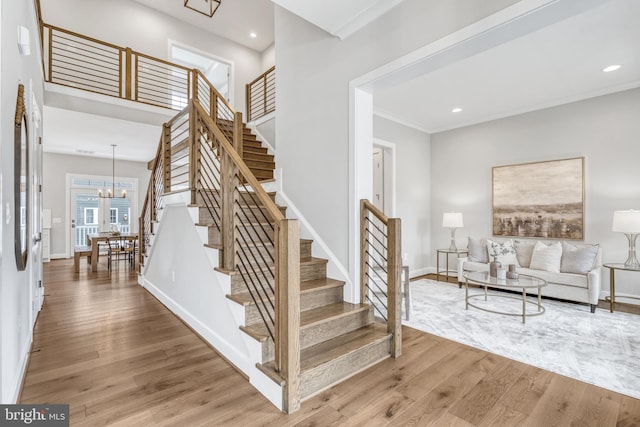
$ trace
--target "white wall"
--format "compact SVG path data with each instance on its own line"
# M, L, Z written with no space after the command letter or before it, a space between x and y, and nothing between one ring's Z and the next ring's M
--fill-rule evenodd
M457 232L459 246L465 247L467 236L481 237L491 235L492 166L585 156L585 242L602 244L604 262L625 262L628 246L625 236L611 231L613 210L640 209L640 169L637 164L640 157L640 88L623 92L437 134L431 136L432 199L431 222L432 236L431 263L435 263L434 248L447 245L449 231L441 227L442 212L452 210L464 213L464 227ZM636 274L620 273L616 281L616 292L640 294ZM603 292L609 290L608 269L603 269Z
M379 140L395 144L395 179L396 211L394 216L402 218L402 253L407 255L406 263L410 268L410 276L426 274L426 270L431 264L431 225L430 221L431 207L431 170L430 135L378 116L374 116L373 128L374 144ZM385 172L389 160L385 156Z
M61 223L52 223L51 234L51 244L50 248L52 256L58 257L66 252L65 243L65 237L68 233L68 219L66 215L66 174L81 174L110 176L112 172L112 160L83 156L66 155L53 153L44 153L43 176L44 180L43 189L43 207L50 209L52 218L61 218ZM146 163L116 160L117 177L138 178L138 216L142 208L150 176ZM132 218L136 225L138 218Z
M263 72L274 66L276 62L275 59L275 44L272 44L264 50L261 55L261 67Z
M223 354L244 372L248 372L251 367L248 360L249 352L235 317L230 308L230 303L224 294L229 293L229 289L225 290L217 278L219 273L216 273L207 256L204 245L198 234L185 204L167 205L162 214L162 221L152 244L150 257L144 272L145 287L180 317L203 336ZM243 310L238 306L239 313L245 314Z
M349 82L383 65L480 19L515 2L514 0L493 0L480 2L467 0L405 0L400 5L349 37L341 41L278 6L275 7L276 65L278 76L278 88L276 97L278 116L276 131L278 150L277 166L283 168L284 191L298 207L330 247L343 265L347 266L355 255L349 253Z
M260 53L190 25L131 0L88 1L84 0L47 0L41 2L43 18L46 23L121 46L129 47L140 52L164 59L168 59L168 40L170 39L196 48L232 62L234 67L233 95L231 99L232 107L238 111L245 111L245 85L263 72Z
M31 314L32 298L32 270L38 268L30 257L25 271L17 272L14 254L14 181L13 177L14 165L14 119L18 84L23 83L25 87L25 100L28 112L32 113L31 102L31 87L39 108L42 112L43 88L43 81L41 73L41 60L37 52L38 33L33 2L18 0L3 0L0 6L0 178L0 203L2 214L0 233L2 244L0 259L0 403L12 403L16 402L32 339L32 318ZM18 25L28 28L30 34L31 56L20 56L17 46ZM32 167L32 183L39 178L39 172ZM36 132L33 126L29 126L32 135ZM31 165L38 164L32 156Z

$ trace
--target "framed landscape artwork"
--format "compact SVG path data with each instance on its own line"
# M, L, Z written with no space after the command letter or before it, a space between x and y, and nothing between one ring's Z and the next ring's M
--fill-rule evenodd
M580 240L584 239L584 157L577 158L493 167L492 171L493 193L493 235L509 237L529 237L555 239L571 239Z

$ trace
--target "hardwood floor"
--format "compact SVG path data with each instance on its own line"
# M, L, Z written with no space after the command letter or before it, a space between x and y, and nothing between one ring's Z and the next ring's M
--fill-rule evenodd
M530 426L640 426L640 401L565 377L405 327L403 357L387 360L304 402L299 412L291 415L281 414L238 373L161 304L137 284L135 272L123 265L110 276L102 264L97 273L90 273L82 264L80 274L74 275L72 261L58 260L45 264L45 304L36 324L33 348L21 398L22 403L69 403L72 426L186 426L209 425L250 426L341 425Z

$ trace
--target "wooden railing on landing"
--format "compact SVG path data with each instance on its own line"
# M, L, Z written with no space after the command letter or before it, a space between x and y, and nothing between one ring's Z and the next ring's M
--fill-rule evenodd
M119 46L47 24L41 23L41 41L43 49L43 62L46 81L57 84L164 108L182 110L195 95L196 90L200 92L200 102L207 108L217 108L219 103L228 105L226 100L218 94L205 98L205 92L210 92L209 84L201 72L138 52L128 47ZM198 84L193 84L194 80L199 80Z
M242 114L234 111L223 102L216 90L198 74L192 83L194 97L183 110L164 126L140 220L141 246L141 264L147 251L149 239L164 194L186 191L190 192L190 201L201 208L200 221L208 221L210 241L214 235L214 244L222 250L221 270L240 276L257 307L265 325L274 341L276 369L284 380L284 408L288 413L298 410L300 402L299 384L300 376L300 256L299 222L285 218L242 159Z
M252 121L260 118L274 111L275 111L275 91L276 87L275 66L273 66L251 82L246 85L246 108L248 112L247 120Z
M402 338L401 317L402 313L401 274L402 267L401 250L401 220L397 218L389 218L371 203L367 200L363 199L360 204L360 287L361 303L372 304L376 320L387 323L387 331L392 334L391 351L392 358L402 355Z

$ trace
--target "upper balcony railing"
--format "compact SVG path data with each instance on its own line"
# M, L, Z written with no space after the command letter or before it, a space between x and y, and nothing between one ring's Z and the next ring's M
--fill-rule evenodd
M192 69L141 53L127 47L119 46L47 24L42 23L42 34L45 80L52 83L114 97L179 111L187 107L189 99L194 98L194 90L198 91L204 107L215 114L216 110L234 112L229 103L206 79L200 71Z
M260 118L274 111L275 111L275 90L276 86L275 75L275 65L245 86L246 88L246 97L247 121L252 121Z

